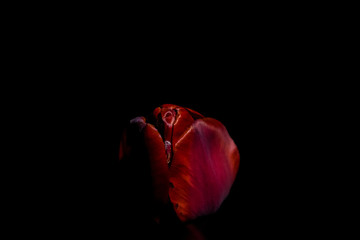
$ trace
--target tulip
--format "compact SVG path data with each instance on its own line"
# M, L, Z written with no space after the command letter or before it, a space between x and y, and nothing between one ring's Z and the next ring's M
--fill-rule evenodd
M171 204L178 218L183 222L195 219L198 217L214 213L218 210L224 200L228 195L238 172L240 157L238 149L224 125L216 119L205 117L201 114L191 109L169 104L165 104L154 110L148 119L144 117L137 117L131 120L129 128L134 129L125 131L121 138L119 154L119 158L123 159L133 154L135 148L133 138L141 139L142 144L140 144L146 153L150 167L152 191L152 199L158 204L162 205Z

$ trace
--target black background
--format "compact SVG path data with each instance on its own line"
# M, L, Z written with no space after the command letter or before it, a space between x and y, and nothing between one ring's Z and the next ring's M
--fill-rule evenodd
M309 173L304 171L304 167L311 165L312 156L309 152L311 139L308 128L312 123L313 112L309 112L306 105L317 87L312 81L314 77L312 70L316 64L316 56L308 54L312 44L319 44L294 31L297 22L279 25L283 21L267 22L252 16L240 25L230 19L224 24L197 25L190 29L182 28L180 22L170 28L142 21L134 25L122 24L123 28L116 31L110 23L112 19L104 19L91 22L81 20L69 23L54 22L39 29L33 28L23 35L34 36L35 42L29 41L22 60L29 64L23 71L29 76L42 80L29 84L38 91L30 92L34 101L22 103L30 109L22 114L27 117L39 112L41 117L28 124L32 131L28 136L40 136L40 143L35 147L45 159L30 173L36 180L35 184L29 183L31 200L25 205L31 209L30 219L38 215L42 220L37 227L41 229L49 229L54 234L88 236L109 234L121 237L126 231L137 236L144 233L151 237L168 239L185 238L193 232L207 239L228 239L232 237L268 235L286 235L288 231L298 234L312 227L299 223L300 216L306 215L312 198L307 194L303 194ZM170 103L194 109L206 116L216 118L224 124L240 150L240 169L230 194L216 214L201 219L188 225L167 224L160 226L147 223L140 200L133 200L126 190L126 182L119 182L119 165L117 157L121 132L132 118L149 114L156 107L165 103ZM35 38L46 30L46 38ZM138 169L128 169L130 173Z

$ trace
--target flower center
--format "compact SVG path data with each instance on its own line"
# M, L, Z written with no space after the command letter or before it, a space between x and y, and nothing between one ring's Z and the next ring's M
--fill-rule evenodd
M167 157L167 161L169 168L170 166L173 155L172 143L173 129L174 124L176 116L176 112L173 110L168 110L163 115L162 119L164 123L164 134L163 138L165 146L165 153Z

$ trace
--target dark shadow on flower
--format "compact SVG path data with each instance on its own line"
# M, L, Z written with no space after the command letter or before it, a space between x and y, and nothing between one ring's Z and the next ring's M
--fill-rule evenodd
M186 225L186 235L184 239L189 240L204 240L206 239L204 235L200 229L193 224L190 224Z

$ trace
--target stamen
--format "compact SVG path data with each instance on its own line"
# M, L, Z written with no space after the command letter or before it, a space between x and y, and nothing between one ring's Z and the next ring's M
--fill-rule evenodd
M171 148L171 142L166 140L165 143L165 150L167 158L167 163L169 164L171 160L171 154L172 148L171 150L172 146Z

